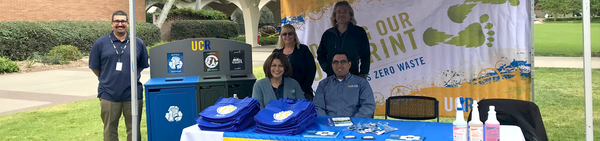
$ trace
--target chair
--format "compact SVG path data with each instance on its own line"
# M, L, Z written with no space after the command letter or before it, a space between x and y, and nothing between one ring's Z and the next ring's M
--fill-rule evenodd
M488 116L489 106L494 105L498 121L499 121L501 125L516 125L520 127L526 140L529 141L548 141L547 135L545 129L538 106L532 102L519 100L505 99L484 99L478 102L478 107L480 115L480 119L483 123L487 120ZM471 113L469 113L468 121L472 120L471 119Z
M404 119L418 120L435 119L437 118L437 122L439 122L439 101L433 97L417 96L395 96L389 97L386 101L385 120L388 116L393 118Z

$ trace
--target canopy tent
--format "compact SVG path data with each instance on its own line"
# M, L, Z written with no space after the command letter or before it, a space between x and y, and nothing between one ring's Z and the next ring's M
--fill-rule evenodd
M583 8L583 27L584 59L584 68L585 107L586 111L585 115L586 127L586 140L590 141L593 140L593 136L592 99L592 92L591 59L591 48L590 25L590 0L583 0L582 4ZM325 4L321 3L315 3L314 4L315 0L310 0L307 2L314 2L306 5L298 5L299 1L285 0L281 0L282 7L289 6L288 9L292 10L286 11L282 10L282 18L285 17L287 21L281 20L287 22L294 24L294 23L298 24L299 23L303 24L306 31L311 31L311 29L319 29L321 33L325 27L324 25L330 24L325 20L320 24L311 24L311 19L306 18L313 18L309 15L321 12L322 15L327 12L331 12L331 7L334 0L326 0ZM482 48L483 43L475 42L476 45L472 46L473 41L467 41L472 39L472 35L467 38L460 38L461 34L460 29L442 29L439 24L437 26L433 24L423 22L423 24L428 24L429 28L426 30L422 28L417 28L424 31L422 38L417 39L419 40L423 40L423 43L430 47L438 46L440 44L455 46L459 46L476 47ZM528 78L531 84L529 94L530 92L530 97L526 98L534 102L534 91L533 87L534 83L534 61L533 26L533 20L535 17L530 13L533 13L533 6L534 0L523 2L530 5L524 9L529 10L526 15L529 23L527 28L529 29L529 33L524 34L520 33L507 33L509 34L513 34L514 38L521 37L511 45L519 44L523 44L523 42L520 42L521 38L527 38L520 35L528 35L528 41L524 44L528 44L529 52L524 56L529 57L525 62L530 62L530 72ZM258 19L258 14L259 4L264 2L262 0L231 0L236 2L241 8L244 12L244 19ZM450 12L450 9L465 9L465 7L472 7L477 5L480 1L470 1L473 3L467 4L468 3L454 5L447 1L439 1L436 3L427 3L431 6L436 6L447 8ZM430 92L436 92L436 90L426 91L417 91L417 93L413 93L411 87L416 87L420 89L426 88L428 86L419 85L420 83L413 86L407 86L401 87L395 86L386 91L392 95L391 91L396 90L401 93L408 90L408 94L433 94ZM132 116L134 116L133 121L133 127L137 127L137 116L137 112L136 89L131 89L132 97ZM466 85L468 84L473 85L482 84L479 82L483 81L483 84L487 84L486 80L477 80L481 77L478 73L475 80L467 80L470 81L479 81L476 83L459 83L461 82L465 82L465 80L456 80L455 84L451 84L448 86L453 87ZM496 71L496 73L485 73L489 76L491 76L488 81L497 82L496 79L502 80L503 79L511 79L504 76L507 76L500 71ZM383 68L374 68L379 70L374 72L374 74L368 80L377 79L377 75L384 77L383 76L382 70L385 70L385 74L388 75L387 71L395 71L393 66L389 66L393 70L388 69L384 69L385 65ZM245 20L252 23L245 25L248 27L246 33L257 33L258 23L257 21ZM509 16L503 15L497 17L512 18L519 15L519 7L513 9L507 8L506 9ZM517 67L516 70L512 69L508 69L508 72L516 72L521 71L521 72L507 77L518 77L524 73L520 70L523 66L518 65L519 61L516 65L507 65L506 63L504 67L510 66L513 67ZM391 17L394 21L398 18L402 19L403 17L408 20L409 14L403 15L402 10L392 14L398 14L397 17L393 16L383 16L381 24L386 24L383 20L386 17ZM484 12L476 11L477 12L484 14L479 17L470 20L479 20L483 23L488 22L489 19L493 21L499 19L490 19L488 15ZM130 18L131 23L135 23L135 11L133 10L135 6L135 2L132 0L130 0ZM364 26L365 29L369 27L376 27L374 28L369 28L373 30L377 29L381 36L388 34L386 30L384 35L381 29L378 25L379 20L375 20L375 24ZM308 34L304 34L301 29L299 36L303 36L308 40L303 40L303 43L311 45L311 50L315 51L318 46L313 48L311 40ZM132 42L130 46L135 46L136 42L135 41L136 32L135 24L132 24L131 29L130 37ZM418 49L417 48L412 34L407 34L414 32L414 30L403 30L411 39L404 42L411 42L414 50ZM137 79L136 72L137 72L136 67L132 67L132 74L131 78L132 86L136 86ZM400 44L398 43L394 44L393 42L388 46L394 46L393 49L398 55L397 47L404 52L407 52L403 45L401 49ZM403 10L410 9L410 7L402 7L407 5L412 6L422 4L419 2L415 2L411 3L405 3L403 5L396 3L396 5L406 9ZM456 15L452 15L449 11L447 16L455 23L462 23L462 20L457 21L453 19L456 16L461 17L460 13ZM423 21L428 21L427 17L420 13L412 15L417 17L416 19ZM460 28L469 29L477 26L473 24L463 25L459 26ZM400 33L398 33L398 38L393 39L394 37L390 36L389 40L394 40L402 42L402 38ZM251 36L245 40L255 46L255 39ZM428 37L443 37L446 39L440 40L429 40ZM382 38L380 46L386 46L386 41L381 37L378 38ZM429 21L440 24L444 24L438 20L429 19ZM485 50L480 50L476 53L487 52L491 52L498 53L493 51L483 49ZM513 22L517 24L511 25L504 25L504 27L519 25L525 25L518 22ZM396 59L398 60L389 61L386 63L382 63L382 65L389 64L389 62L402 61L402 59ZM317 7L313 7L309 9L302 9L307 8L310 4L317 5ZM357 0L359 2L364 2L362 3L374 2L370 4L374 4L377 1L361 1ZM436 85L435 83L424 82L425 85ZM407 68L406 66L400 67L400 64L397 64L400 70ZM486 94L497 94L493 97L498 97L497 92L486 93ZM511 5L517 7L515 6L520 4L511 3L515 1L509 1ZM136 54L134 48L130 48L132 54ZM389 56L389 53L386 47L385 56ZM379 54L377 57L371 56L377 59L381 60L379 56L384 56ZM454 38L449 40L447 36L454 36ZM485 44L491 48L494 44ZM485 24L487 25L483 25L487 30L489 24ZM494 39L487 38L488 41L492 42ZM134 66L136 62L131 61L131 65ZM454 96L461 96L464 94L454 94ZM397 32L399 27L396 22L396 30ZM455 52L465 51L469 52L465 48L464 50L456 51ZM134 129L133 134L135 135L138 131ZM501 27L502 27L502 23L495 23ZM493 33L487 32L488 35L493 36ZM502 67L493 66L498 70ZM385 14L385 7L381 6L383 7L383 14ZM516 59L520 57L513 56L512 59ZM474 67L480 69L484 67L478 66ZM297 13L298 11L303 12L303 15ZM312 22L319 21L319 20L312 19ZM378 32L374 32L368 36L376 34ZM433 68L424 67L423 69L431 69ZM497 63L499 59L496 59L495 61L491 61ZM381 98L385 99L385 95L383 94ZM388 23L391 23L389 18L387 18ZM134 55L131 60L136 60ZM478 95L477 94L473 95L468 95L474 97ZM490 12L489 8L495 8L493 7L486 7ZM441 30L447 30L444 32L438 32ZM515 52L520 53L518 48ZM433 15L436 13L432 12L429 14ZM402 24L404 27L406 23L402 22ZM456 36L447 34L448 33L457 35ZM517 95L523 92L516 92ZM419 7L421 11L424 7ZM498 40L503 40L501 36ZM501 86L506 86L511 83L506 84ZM134 136L134 141L138 138ZM394 30L393 27L390 27L392 31ZM436 60L435 57L432 57L434 61ZM450 89L440 89L443 90L452 90ZM375 9L380 12L381 9ZM373 16L376 18L381 18L381 17ZM467 78L473 78L471 75ZM295 7L291 7L292 3ZM435 11L435 9L431 9L429 10ZM479 28L481 28L481 24L479 24ZM489 27L490 31L493 27ZM317 32L309 32L314 34ZM452 80L452 76L448 79ZM452 101L452 97L450 97L450 101ZM306 4L307 1L302 1ZM444 6L445 3L449 6ZM512 14L509 12L513 10ZM457 72L453 74L456 76ZM447 51L453 51L451 50L444 50ZM488 14L494 14L493 12ZM469 64L473 66L473 63ZM484 86L479 88L485 88ZM489 60L493 60L495 59L488 59ZM516 98L519 99L524 99L522 98ZM299 9L298 7L303 7ZM456 41L453 39L456 38ZM315 12L315 8L317 9ZM357 11L360 9L356 9ZM523 16L522 14L519 16ZM486 39L482 39L485 41ZM388 41L388 43L392 41ZM501 41L497 41L497 43ZM410 48L410 44L408 47ZM377 51L373 51L376 52L377 55Z

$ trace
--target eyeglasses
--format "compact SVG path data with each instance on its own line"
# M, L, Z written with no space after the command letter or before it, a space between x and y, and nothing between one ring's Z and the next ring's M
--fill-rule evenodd
M296 34L293 32L289 32L281 34L283 36L291 36Z
M337 61L333 61L332 64L337 65L337 64L341 64L344 65L348 63L349 62L345 60L339 61L335 60Z
M126 24L129 22L127 21L112 21L113 23L118 24Z

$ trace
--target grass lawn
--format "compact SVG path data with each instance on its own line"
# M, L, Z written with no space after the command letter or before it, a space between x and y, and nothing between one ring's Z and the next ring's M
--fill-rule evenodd
M58 140L102 140L102 125L98 98L71 103L6 115L0 116L0 140L4 141L39 140L49 140L53 141ZM540 108L541 112L548 136L550 140L571 141L585 140L584 119L583 73L583 69L536 68L536 78L535 82L536 102ZM595 140L600 140L600 97L600 74L600 69L593 70L594 88L594 128ZM143 112L141 125L142 139L147 141L145 111ZM119 129L120 140L126 140L124 121L122 119ZM253 67L255 76L259 79L264 78L262 71L262 66ZM455 119L449 118L441 118L439 122L451 122Z
M542 24L534 24L535 52L535 56L560 56L575 57L579 57L583 56L583 43L582 24L580 23L546 23ZM600 35L597 33L600 33L600 23L592 23L591 26L592 52L600 52Z

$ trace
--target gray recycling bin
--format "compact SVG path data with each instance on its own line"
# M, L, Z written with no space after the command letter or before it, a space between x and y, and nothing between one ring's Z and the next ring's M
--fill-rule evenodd
M161 45L153 48L149 50L151 67L150 66L151 79L145 84L146 97L148 137L149 141L166 140L179 140L182 130L186 127L196 124L195 119L201 111L210 106L215 104L217 100L221 97L227 98L235 95L241 99L251 95L253 86L256 80L252 72L252 49L250 45L243 43L231 40L212 38L196 38L176 41Z

